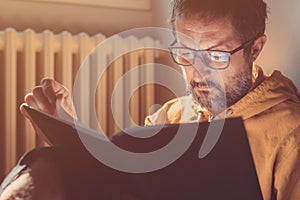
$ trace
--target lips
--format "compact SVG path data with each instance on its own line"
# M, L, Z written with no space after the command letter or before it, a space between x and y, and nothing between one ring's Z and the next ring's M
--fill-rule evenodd
M210 88L206 83L202 82L197 82L199 83L195 83L195 87L200 90L208 90Z
M195 89L201 91L206 91L210 89L211 87L212 89L212 85L211 85L206 82L201 81L203 82L197 82L193 80L192 79L191 84L192 87L195 91Z

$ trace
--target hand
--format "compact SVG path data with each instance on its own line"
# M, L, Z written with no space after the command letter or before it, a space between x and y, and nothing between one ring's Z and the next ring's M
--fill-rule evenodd
M33 88L32 92L27 94L24 99L27 104L32 107L38 110L48 113L57 117L66 119L67 118L70 120L74 118L74 115L72 109L72 100L69 91L62 85L56 81L50 78L45 78L41 81L41 85L37 86ZM21 105L20 109L22 114L26 117L30 119L23 107Z

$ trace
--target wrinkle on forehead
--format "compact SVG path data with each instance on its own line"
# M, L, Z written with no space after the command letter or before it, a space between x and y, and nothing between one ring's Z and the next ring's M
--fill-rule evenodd
M196 15L188 15L186 16L181 16L176 19L175 24L175 28L177 32L179 32L177 39L184 43L189 43L187 45L192 45L194 49L195 47L203 49L211 49L218 48L218 50L230 50L236 47L240 42L238 37L234 34L234 30L230 20L231 19L227 18L217 19L212 21L204 20ZM192 42L197 44L191 44Z

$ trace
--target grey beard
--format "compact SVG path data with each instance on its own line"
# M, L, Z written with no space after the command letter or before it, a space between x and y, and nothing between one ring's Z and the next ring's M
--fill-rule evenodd
M252 72L245 73L245 72L233 77L232 76L233 83L237 83L231 87L227 85L227 87L223 88L221 86L217 88L219 92L215 97L212 97L208 95L206 101L200 102L202 101L199 101L197 96L194 92L193 89L190 84L186 80L186 89L187 93L191 96L193 101L196 105L200 105L201 107L206 109L214 115L226 109L226 108L231 106L241 99L242 97L246 95L250 87L252 74L250 73Z
M208 95L207 99L208 97L207 101L199 101L197 96L194 92L190 85L191 84L186 84L186 88L187 94L191 96L194 103L197 105L201 106L201 107L206 109L211 113L214 115L220 111L225 110L227 105L226 96L224 95L219 95L215 98L210 98ZM223 94L224 94L224 92L220 93Z
M231 106L241 99L241 98L247 94L250 88L252 81L252 73L247 74L241 75L242 79L240 79L239 78L241 77L235 77L239 79L238 84L238 87L234 88L230 91L227 91L226 93L227 101L227 105L228 107Z

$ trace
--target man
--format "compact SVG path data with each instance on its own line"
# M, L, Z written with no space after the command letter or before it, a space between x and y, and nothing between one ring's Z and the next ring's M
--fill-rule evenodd
M262 50L266 40L264 33L267 14L266 4L261 0L174 0L171 20L175 34L175 40L170 49L174 61L182 68L190 95L169 101L159 110L154 114L146 118L145 125L151 125L165 123L182 123L199 121L209 121L224 117L242 117L244 122L260 184L264 199L300 199L300 193L300 136L300 104L296 92L296 88L292 82L277 71L273 72L271 76L265 76L261 68L254 63ZM57 115L56 106L57 101L72 115L70 107L70 98L64 88L56 82L50 79L44 79L41 85L33 89L32 93L26 96L25 101L30 105L44 111ZM13 182L8 188L14 186ZM26 112L21 110L26 117Z
M161 110L146 119L146 124L170 123L187 122L195 120L200 113L200 120L203 121L224 116L231 117L241 116L243 118L264 199L270 199L274 196L278 199L300 199L300 171L297 167L300 163L300 105L296 93L296 88L291 81L276 71L269 77L265 76L261 68L253 63L257 58L266 42L265 29L265 22L267 15L265 3L261 0L241 1L209 1L175 0L172 15L172 24L175 30L191 38L193 42L186 38L179 35L170 50L173 54L174 61L182 67L191 95L180 99L175 99L166 103ZM186 116L180 113L189 113ZM196 51L200 49L208 51Z

